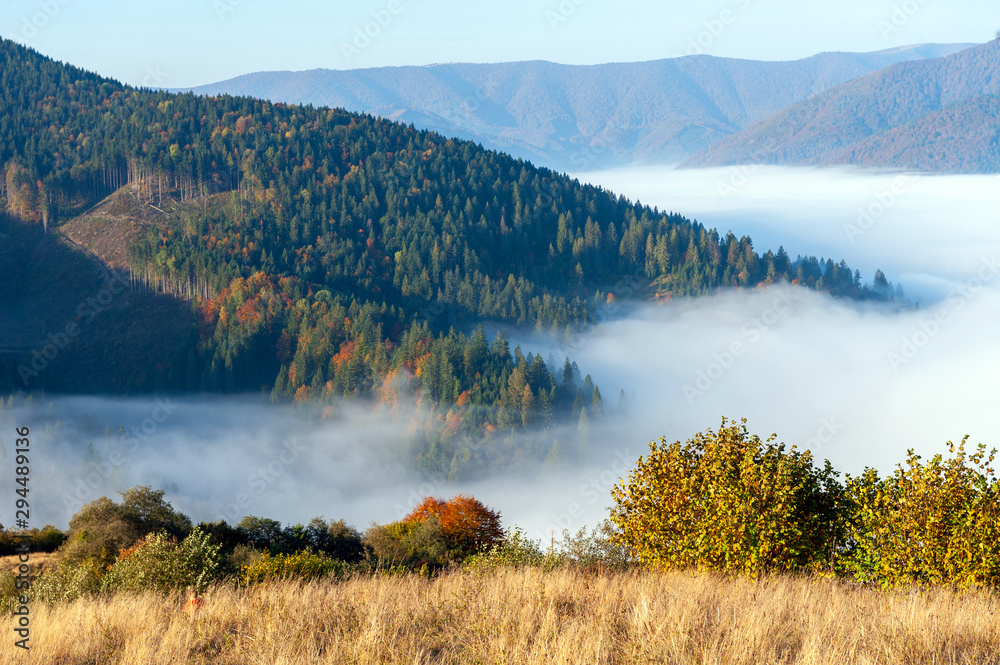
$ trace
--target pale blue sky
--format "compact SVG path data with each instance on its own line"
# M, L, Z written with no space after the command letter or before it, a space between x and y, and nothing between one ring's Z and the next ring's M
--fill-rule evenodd
M179 87L207 83L254 71L321 68L341 69L390 65L420 65L441 62L490 62L537 59L574 64L659 59L698 51L720 56L760 59L793 59L832 50L867 51L914 43L986 42L1000 29L1000 4L993 0L823 0L717 0L699 1L607 0L506 0L488 3L451 0L305 0L280 2L265 0L4 0L0 35L29 45L46 54L133 84ZM367 28L371 36L358 37Z

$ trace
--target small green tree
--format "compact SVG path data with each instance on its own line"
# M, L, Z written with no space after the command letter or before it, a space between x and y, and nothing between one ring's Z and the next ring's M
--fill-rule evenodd
M119 552L129 547L143 534L164 530L173 537L184 538L191 530L191 522L188 517L174 510L170 504L164 500L164 490L154 490L149 486L137 486L120 493L124 500L119 505L105 496L84 505L71 519L66 541L61 550L64 559L75 564L91 558L106 566L114 562Z
M611 520L617 528L612 537L614 543L626 547L642 563L663 568L699 567L741 573L819 569L829 565L843 532L842 505L843 489L828 461L822 469L814 466L811 454L773 443L775 434L765 442L749 434L743 420L740 424L723 419L720 431L700 433L685 443L651 442L649 455L640 459L627 481L614 487Z

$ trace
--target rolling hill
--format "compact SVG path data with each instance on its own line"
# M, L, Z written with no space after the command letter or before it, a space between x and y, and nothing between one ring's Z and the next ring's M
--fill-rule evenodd
M634 162L674 163L814 93L870 73L894 63L939 57L970 45L915 45L873 53L825 53L801 60L785 62L761 62L698 55L650 62L573 66L542 62L517 62L497 64L447 64L418 67L388 67L342 71L260 72L192 89L195 93L245 95L279 102L338 107L409 123L448 135L472 140L554 168L575 171Z
M904 168L938 172L1000 172L1000 118L996 95L1000 94L1000 39L946 57L895 64L877 72L833 88L809 100L801 102L760 121L685 160L683 167L702 167L754 162L767 164L808 165L850 164L868 167Z

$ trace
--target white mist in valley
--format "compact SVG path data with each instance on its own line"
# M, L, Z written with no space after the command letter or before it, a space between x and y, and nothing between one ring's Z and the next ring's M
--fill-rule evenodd
M750 431L808 449L848 473L870 466L889 472L911 448L930 456L968 433L972 442L1000 447L993 415L1000 393L996 379L1000 350L995 340L1000 298L1000 225L996 224L1000 178L981 176L933 177L858 173L845 170L733 169L694 171L647 169L587 174L587 179L642 202L682 213L718 230L751 235L759 252L782 244L790 254L826 256L860 269L868 282L879 267L921 305L919 309L839 300L790 285L655 304L622 303L604 312L606 320L569 342L512 330L512 342L561 364L567 355L601 387L607 416L590 426L591 453L586 463L494 473L477 481L453 483L415 473L407 453L410 407L391 417L384 410L354 402L327 420L302 418L302 410L252 399L210 398L111 399L94 397L52 398L54 411L64 415L57 431L45 417L50 399L2 415L2 468L11 469L12 427L47 422L49 430L32 453L32 523L65 526L79 503L140 483L164 488L171 503L197 521L260 515L295 524L317 516L346 520L359 528L400 518L421 496L470 493L501 512L506 526L518 525L547 542L551 533L595 525L607 515L611 486L632 467L652 439L684 440L729 418L747 418ZM575 422L518 436L538 446L574 445ZM0 478L2 523L12 514L13 475ZM126 437L105 437L104 425L125 426ZM616 405L622 389L628 396L620 411Z

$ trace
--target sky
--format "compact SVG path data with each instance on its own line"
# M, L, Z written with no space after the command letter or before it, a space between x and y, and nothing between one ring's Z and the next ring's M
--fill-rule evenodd
M825 51L871 51L917 43L981 43L993 38L1000 27L1000 5L993 0L845 0L838 3L794 0L670 0L508 0L504 2L473 3L450 0L389 0L277 2L273 0L100 0L5 0L0 22L0 35L34 47L40 52L130 84L157 87L199 86L251 72L270 70L342 69L451 62L492 62L540 59L569 64L651 60L698 53L729 57L775 60L797 59Z

